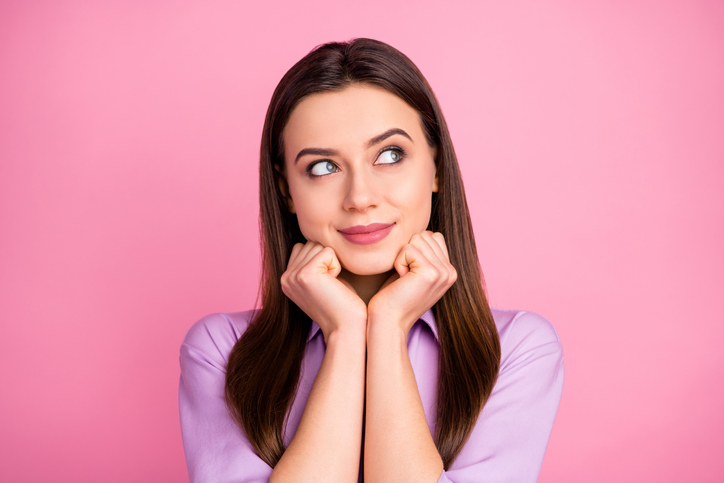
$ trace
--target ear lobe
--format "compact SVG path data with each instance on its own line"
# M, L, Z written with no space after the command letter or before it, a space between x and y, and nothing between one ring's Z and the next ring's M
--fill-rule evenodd
M277 180L279 188L287 203L287 208L290 213L296 213L293 201L289 193L288 184L284 173L282 169L275 163L274 168L277 173Z
M438 178L439 177L435 176L433 181L432 192L435 193L439 192L438 182Z

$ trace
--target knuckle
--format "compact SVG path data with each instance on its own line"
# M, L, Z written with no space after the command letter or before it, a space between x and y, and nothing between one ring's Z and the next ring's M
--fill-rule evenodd
M440 278L438 273L437 270L426 270L421 273L421 275L426 282L430 283L434 283Z
M297 272L296 279L297 283L303 286L308 286L310 283L313 275L311 271L307 265Z
M407 254L412 252L413 246L410 244L405 244L401 249L396 258L396 260L403 260L405 259Z
M289 276L290 278L289 272L284 272L281 277L281 281L282 287L287 286L289 283Z
M330 247L324 247L320 252L321 254L326 255L334 255L334 250Z
M451 267L450 276L450 278L451 284L455 282L457 280L458 276L456 269L453 267Z
M281 286L282 290L285 295L289 296L291 286L290 288L290 286L287 280L282 277L281 284Z

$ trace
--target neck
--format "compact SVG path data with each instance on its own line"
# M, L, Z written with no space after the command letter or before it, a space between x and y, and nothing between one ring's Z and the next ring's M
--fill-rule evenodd
M358 275L350 272L343 268L338 277L348 282L354 289L367 306L370 300L380 289L385 282L392 274L394 270L380 274L368 275Z

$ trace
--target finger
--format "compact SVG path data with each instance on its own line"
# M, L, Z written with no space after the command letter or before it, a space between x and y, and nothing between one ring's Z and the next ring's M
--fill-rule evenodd
M293 251L297 249L296 255L292 261L290 256L290 262L287 269L290 272L298 270L304 257L311 247L310 242L306 242L303 244L299 243L294 246ZM301 245L298 249L296 248Z
M401 250L395 260L394 265L395 270L401 277L403 276L412 270L418 269L421 265L421 260L424 259L422 252L417 248L411 244L406 244Z
M304 247L305 245L301 243L296 243L293 247L290 256L287 267L287 271L288 270L295 264L295 261Z
M308 274L329 274L336 278L341 271L341 265L333 249L329 247L325 247L318 243L311 247L307 253L299 256L298 258L302 259L296 272L300 275L304 272Z
M448 280L450 284L454 283L457 278L457 273L451 262L450 264L449 256L443 235L437 231L436 233L426 232L430 234L428 239L440 257L441 262L448 274Z
M311 260L310 263L317 263L320 269L332 276L336 278L341 271L341 265L334 251L331 247L323 247L321 251L314 257L318 260Z
M438 243L438 244L441 248L445 254L445 258L449 261L449 254L444 236L440 232L436 232L432 234L432 236Z
M309 263L311 259L315 257L324 247L318 243L309 241L305 246L298 258L296 269L300 269Z
M448 261L448 258L445 253L440 246L438 242L434 237L432 232L428 231L423 232L419 234L427 243L433 251L437 260L444 262Z
M422 254L428 261L434 265L439 264L439 256L435 252L429 241L423 236L424 232L413 235L409 243L419 249Z

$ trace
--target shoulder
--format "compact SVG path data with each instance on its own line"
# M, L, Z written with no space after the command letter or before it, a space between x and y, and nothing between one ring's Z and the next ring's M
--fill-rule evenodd
M501 347L501 372L521 359L532 354L558 354L562 359L562 347L560 339L552 323L543 316L535 312L514 310L491 309L498 331Z
M186 353L202 354L212 362L225 365L229 354L234 346L251 322L256 314L256 310L247 310L249 311L210 314L195 322L188 330L183 340L181 347L182 356Z
M561 398L564 378L563 357L560 340L551 322L540 314L524 311L491 309L499 335L501 347L500 370L493 389L468 440L449 471L450 480L457 481L456 477L472 481L480 474L489 475L491 481L535 482L538 478Z

